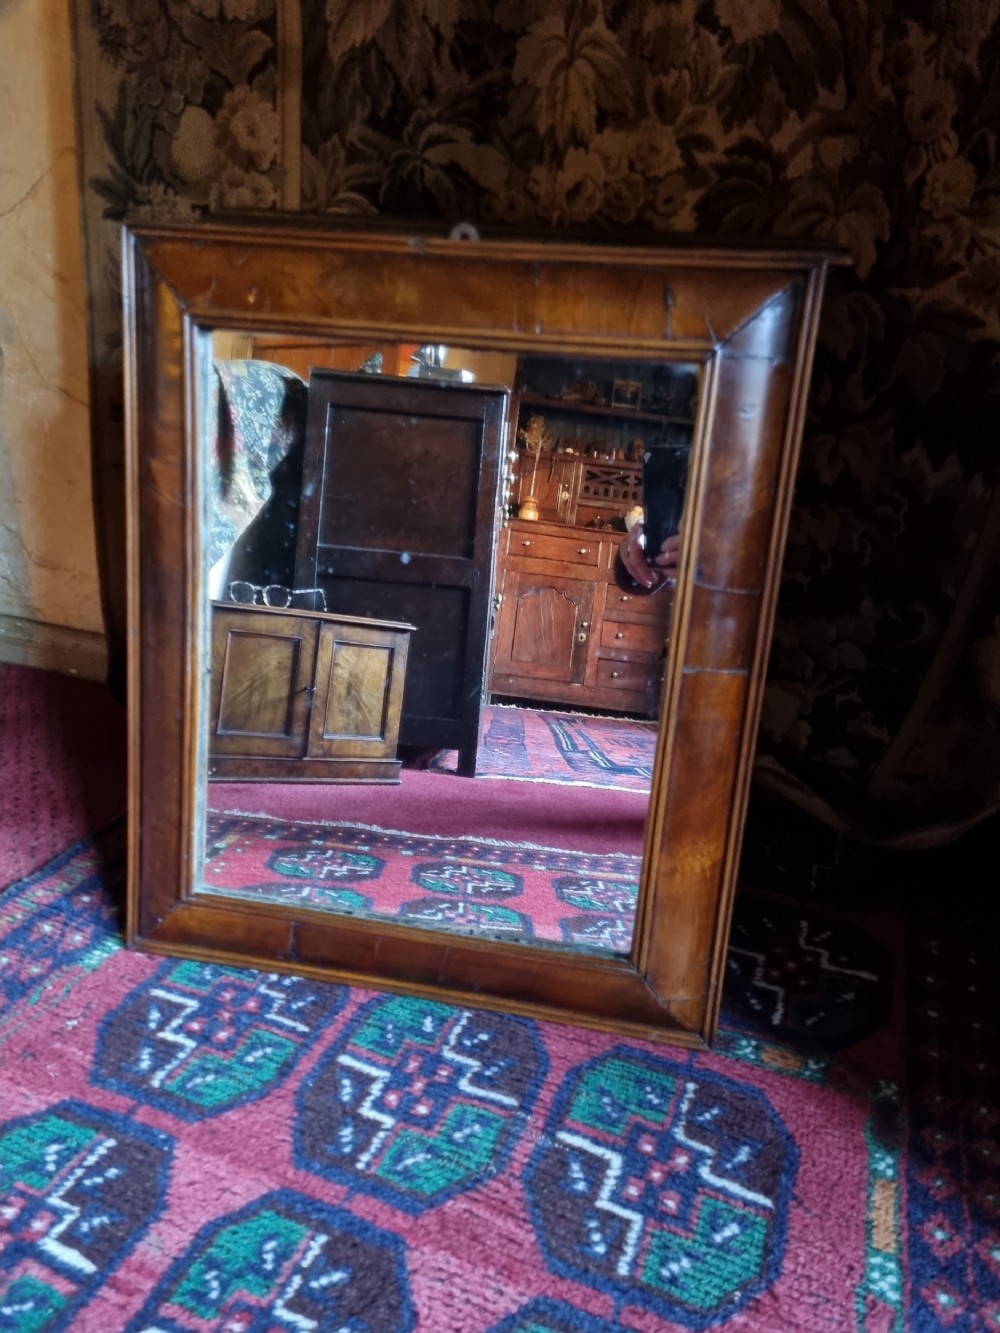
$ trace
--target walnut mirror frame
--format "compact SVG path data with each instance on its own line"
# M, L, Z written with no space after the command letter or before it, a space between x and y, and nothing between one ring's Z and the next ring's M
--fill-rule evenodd
M142 950L240 966L259 966L368 987L399 990L691 1045L710 1043L715 1032L752 760L827 253L789 248L734 249L692 244L634 248L520 240L455 240L396 232L326 230L270 220L136 228L125 233L123 248L129 501L130 727L128 942ZM209 672L203 631L204 573L199 555L203 481L197 421L198 348L208 333L225 328L370 341L420 342L541 355L694 363L701 367L698 409L635 928L629 955L597 956L429 931L387 920L346 917L270 902L214 897L196 884Z

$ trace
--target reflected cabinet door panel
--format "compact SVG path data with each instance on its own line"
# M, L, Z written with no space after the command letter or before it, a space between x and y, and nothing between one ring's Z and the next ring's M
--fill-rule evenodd
M365 625L332 615L217 603L212 606L212 702L209 744L209 773L213 778L243 781L398 781L397 738L410 626L375 621Z
M396 754L410 634L409 628L396 630L332 622L320 623L317 654L316 687L308 737L307 753L310 757L392 759Z
M128 944L153 953L295 974L696 1046L711 1043L716 1029L758 720L828 251L779 245L727 248L684 240L642 247L341 229L324 221L251 217L126 228L123 249L129 524L129 793Z
M458 748L464 773L475 772L482 688L486 667L501 453L506 419L507 391L366 374L314 370L310 376L306 443L295 575L297 585L321 587L328 609L346 614L408 621L414 626L399 735L401 745Z
M581 685L585 675L594 602L594 584L550 574L543 575L514 568L508 571L504 586L493 680L494 690L498 688L498 676L508 675L535 680Z
M301 758L309 713L317 647L315 624L303 616L291 616L244 606L215 604L212 609L212 755L246 755Z

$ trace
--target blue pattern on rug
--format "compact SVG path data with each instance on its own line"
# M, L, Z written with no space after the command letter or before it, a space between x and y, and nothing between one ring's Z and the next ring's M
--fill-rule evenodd
M0 1329L14 1333L51 1333L67 1324L94 1293L98 1291L159 1216L165 1200L175 1142L169 1135L132 1119L77 1100L69 1100L6 1123L0 1135L0 1213L3 1236L3 1275L0 1279Z
M558 1094L544 1137L525 1175L537 1237L551 1269L691 1328L702 1329L745 1306L780 1275L786 1239L787 1214L798 1167L798 1151L790 1134L761 1093L716 1075L706 1076L688 1065L641 1056L627 1047L620 1047L572 1071Z
M358 1014L300 1089L295 1127L296 1160L301 1168L370 1193L415 1216L494 1177L503 1169L533 1105L548 1063L533 1024L508 1015L460 1009L419 998L401 997L371 1001Z
M276 973L259 973L191 961L169 961L161 965L153 979L137 987L102 1020L92 1075L93 1082L191 1121L214 1116L260 1098L283 1082L299 1059L321 1035L345 1002L346 992L335 987Z

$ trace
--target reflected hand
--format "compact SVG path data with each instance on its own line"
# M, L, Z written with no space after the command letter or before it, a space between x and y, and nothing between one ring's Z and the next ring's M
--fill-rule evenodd
M651 564L647 563L643 540L644 530L642 523L636 523L620 544L620 553L623 565L633 580L642 587L651 592L666 586L675 587L680 554L681 538L679 532L666 538Z

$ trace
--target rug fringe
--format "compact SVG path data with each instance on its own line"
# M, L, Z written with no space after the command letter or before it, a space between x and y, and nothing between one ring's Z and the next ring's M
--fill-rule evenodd
M464 841L496 847L556 853L575 852L574 848L556 847L525 841L514 842L467 834L445 835L417 832L358 822L314 819L298 820L235 809L219 809L214 807L206 812L210 816L233 816L257 820L262 822L309 827L358 830L400 837L412 837L440 843L452 843ZM615 852L601 852L599 857L641 866L643 857L629 853Z

